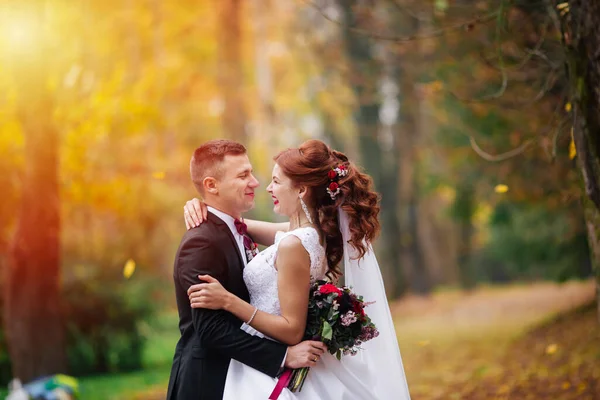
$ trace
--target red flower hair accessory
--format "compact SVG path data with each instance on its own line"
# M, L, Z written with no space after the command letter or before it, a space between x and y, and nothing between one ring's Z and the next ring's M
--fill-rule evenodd
M342 164L328 171L328 177L331 181L326 190L332 200L335 200L336 196L340 193L340 189L339 184L335 181L342 177L346 176L348 174L348 170L346 166Z

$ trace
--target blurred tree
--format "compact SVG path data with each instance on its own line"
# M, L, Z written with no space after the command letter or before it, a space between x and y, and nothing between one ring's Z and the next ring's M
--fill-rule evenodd
M250 2L251 14L254 27L254 36L255 50L254 54L255 64L256 87L260 104L258 108L256 135L253 136L253 141L260 140L261 144L267 147L267 153L275 155L280 150L278 137L275 133L279 125L275 105L275 101L273 83L273 76L270 58L270 47L271 43L269 35L270 21L270 16L266 10L271 10L278 5L268 0L254 0Z
M465 289L472 289L475 285L475 277L472 270L471 260L471 256L473 244L473 237L475 228L473 222L473 218L476 206L475 190L468 177L460 183L456 189L456 194L452 210L452 215L454 219L458 224L459 237L458 238L458 257L457 261L458 265L461 287Z
M406 289L406 285L401 279L399 252L397 250L400 238L398 220L395 207L397 203L397 175L395 159L385 155L381 147L379 115L381 104L377 94L377 87L383 75L381 62L375 55L374 45L371 39L363 35L358 35L353 32L352 28L369 18L369 6L364 4L360 1L343 0L338 3L344 20L342 31L344 47L349 70L348 74L357 104L353 116L356 126L361 160L367 171L372 176L376 189L381 193L382 199L381 204L382 238L381 236L383 273L386 282L389 296L393 298L400 296ZM383 162L388 159L388 163Z
M11 10L17 23L31 22L32 41L21 45L13 59L13 74L20 88L17 103L17 112L25 138L25 168L21 201L18 213L18 221L9 259L5 289L5 323L8 347L12 362L13 374L26 382L39 376L65 372L67 367L65 335L60 296L60 209L58 171L59 132L53 121L52 115L54 100L46 67L52 47L47 35L50 29L45 1L21 2Z
M243 143L247 142L246 126L247 122L244 101L245 86L244 81L244 59L242 55L242 17L246 8L244 0L220 0L217 7L218 17L218 48L219 53L218 82L221 93L223 104L222 120L224 135L233 140Z
M490 218L489 239L481 250L475 251L474 258L480 263L480 267L472 275L477 278L492 281L504 281L516 279L530 280L552 280L560 282L574 278L586 278L590 276L591 270L588 243L586 239L586 231L582 228L583 218L573 221L575 213L568 208L580 208L579 204L575 203L562 209L550 210L538 205L524 203L518 204L505 201L497 204Z
M590 246L592 253L597 285L597 300L598 318L600 322L600 60L598 53L600 46L600 2L593 0L555 1L556 17L561 21L562 39L566 54L566 67L570 85L570 96L574 105L573 114L573 137L577 151L578 164L582 174L587 199L583 202Z
M419 232L419 228L423 214L418 207L422 203L419 178L420 164L419 150L422 145L423 123L422 99L418 94L417 87L422 78L424 55L422 51L422 42L414 41L395 46L391 44L385 45L393 55L388 61L392 66L392 76L397 88L398 119L394 126L394 136L396 157L397 193L399 201L391 206L396 208L400 222L400 259L405 273L409 276L408 283L411 292L419 294L428 294L432 288L431 277L423 256L425 248ZM406 12L402 1L397 1L390 11L390 24L398 35L420 31L423 21L417 16Z

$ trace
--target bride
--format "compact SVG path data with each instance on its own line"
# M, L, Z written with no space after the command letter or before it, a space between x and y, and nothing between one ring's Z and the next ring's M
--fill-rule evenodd
M248 332L292 345L302 341L306 323L310 285L321 278L335 282L343 275L338 266L343 259L345 284L371 304L365 309L380 332L379 336L361 345L362 349L354 356L343 356L340 362L328 352L310 371L301 391L294 393L285 388L278 399L406 400L410 398L393 323L387 301L380 271L370 243L380 230L378 196L373 190L371 178L362 172L342 153L331 149L321 141L309 140L297 148L287 149L276 156L272 179L267 189L273 199L274 211L289 218L289 223L273 223L245 220L247 233L261 244L269 246L252 259L244 270L244 280L250 294L250 304L226 291L218 281L209 276L201 276L202 283L191 287L188 291L192 308L224 309L242 320L252 322L241 326ZM227 400L240 399L267 399L275 386L275 379L232 359L229 367L223 398ZM186 225L189 229L198 225L206 218L206 205L195 199L186 203Z

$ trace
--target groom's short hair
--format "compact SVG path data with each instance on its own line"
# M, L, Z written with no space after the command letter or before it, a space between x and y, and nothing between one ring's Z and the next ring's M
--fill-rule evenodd
M242 144L231 140L223 139L218 139L209 141L203 144L195 150L190 162L190 170L192 182L201 195L204 195L203 180L207 177L213 177L217 179L221 179L223 172L222 167L222 163L226 155L237 155L246 154L247 150Z

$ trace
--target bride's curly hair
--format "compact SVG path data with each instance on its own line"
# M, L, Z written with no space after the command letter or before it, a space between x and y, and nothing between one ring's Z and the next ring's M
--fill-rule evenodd
M338 216L338 206L348 213L351 238L348 242L357 250L358 258L362 257L368 249L367 245L378 235L380 228L378 216L380 210L379 196L373 189L372 179L349 160L345 154L331 149L324 142L317 140L308 140L299 147L285 150L279 153L274 159L285 175L289 177L296 186L305 186L308 190L303 200L313 212L315 223L325 241L328 269L327 276L332 280L337 278L342 274L338 266L343 256L343 245ZM332 199L327 190L332 181L327 173L342 165L346 168L348 174L334 178L341 191Z

